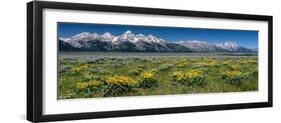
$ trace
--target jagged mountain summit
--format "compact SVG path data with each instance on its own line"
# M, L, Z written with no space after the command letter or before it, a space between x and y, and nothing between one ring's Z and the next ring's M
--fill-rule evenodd
M203 41L186 41L170 42L156 36L152 35L134 34L129 30L118 36L113 35L109 32L102 34L85 32L66 38L59 38L59 51L65 52L69 51L73 52L78 51L83 51L92 52L90 51L107 52L115 51L122 52L257 52L256 49L239 46L234 42L228 41L221 43L216 44Z

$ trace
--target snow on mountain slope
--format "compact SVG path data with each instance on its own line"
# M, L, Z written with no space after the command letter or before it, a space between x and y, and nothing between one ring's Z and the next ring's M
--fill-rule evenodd
M150 43L164 43L166 42L162 39L155 36L151 35L146 36L142 34L138 34L136 35L134 34L129 30L119 36L115 36L108 32L103 33L105 34L99 35L96 33L83 32L79 34L72 36L68 38L59 38L62 40L66 42L70 43L74 46L76 46L75 42L76 43L89 41L93 41L96 40L108 42L115 43L119 43L127 41L129 41L133 43L135 43L139 41L142 41Z
M211 51L216 49L216 45L212 44L207 42L194 40L195 41L183 41L175 42L182 45L193 50L198 51Z
M216 44L216 46L227 50L233 51L237 50L238 46L235 42L227 41L223 43Z
M124 51L129 50L129 51L158 52L190 52L188 51L197 52L255 52L258 50L255 48L248 48L239 46L236 42L228 41L221 43L210 43L208 42L195 40L191 41L187 41L169 42L163 39L158 37L151 34L150 35L136 34L132 33L132 31L128 30L121 34L117 36L113 35L109 32L106 32L100 35L96 33L83 32L79 34L66 38L58 38L62 41L67 43L75 48L81 48L79 49L87 48L87 50L94 50L98 49L102 51L102 49L106 49L106 51L111 51L120 50Z

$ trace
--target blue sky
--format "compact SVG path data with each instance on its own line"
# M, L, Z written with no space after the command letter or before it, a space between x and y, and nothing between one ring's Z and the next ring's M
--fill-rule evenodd
M99 34L104 34L102 33L108 32L112 33L114 35L120 35L125 32L125 31L130 30L135 34L142 34L147 35L151 34L171 42L179 41L184 40L182 41L189 40L195 40L204 41L212 43L219 43L227 41L232 41L242 46L251 47L258 47L258 31L235 30L228 30L210 29L188 28L166 27L139 26L121 25L114 25L96 24L92 24L70 23L58 23L58 36L62 38L69 37L82 32L88 32L92 33L95 32Z

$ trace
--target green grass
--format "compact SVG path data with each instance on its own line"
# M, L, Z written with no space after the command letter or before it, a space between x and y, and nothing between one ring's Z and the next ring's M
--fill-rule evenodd
M103 58L95 60L81 60L64 58L59 60L58 71L59 77L58 82L59 86L58 89L59 99L82 98L107 97L103 94L109 86L109 84L105 82L108 77L117 76L125 76L133 79L137 83L125 87L130 87L130 91L119 92L112 95L117 96L133 96L156 95L186 94L201 93L212 93L231 92L254 91L258 90L257 58L249 57L207 57L202 56L200 57L173 57L151 58ZM205 83L204 85L192 86L181 85L172 78L172 72L178 71L187 72L192 70L198 70L202 71L206 74ZM222 77L223 73L227 71L239 71L248 77L243 78L242 82L238 84L231 84L225 81ZM157 82L157 86L153 86L148 88L143 88L138 86L138 82L141 81L141 73L148 71L153 73L153 79ZM96 80L101 82L101 86L98 87L97 91L91 91L91 89L84 88L85 92L77 87L77 83L93 81L91 80Z

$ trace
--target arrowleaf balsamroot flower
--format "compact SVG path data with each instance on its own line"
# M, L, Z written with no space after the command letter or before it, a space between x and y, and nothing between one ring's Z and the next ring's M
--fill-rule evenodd
M222 74L222 79L227 83L239 85L237 84L241 84L241 82L245 81L248 77L249 76L245 73L240 72L242 71L235 70L233 71L227 71L223 73Z
M175 81L181 84L181 85L190 86L197 86L197 85L201 86L205 84L206 74L206 73L200 70L191 70L187 72L177 71L172 73L172 76L174 80Z
M206 60L201 61L196 64L203 65L214 65L219 63L215 60L210 59L206 59Z
M257 60L253 59L249 59L247 60L243 60L239 62L242 64L257 64L258 63Z
M135 80L129 77L125 76L110 76L112 77L107 77L105 82L109 84L122 85L129 85L134 84L137 82Z
M139 87L145 88L149 88L153 87L158 86L158 82L156 78L155 79L155 74L153 72L145 71L147 72L142 72L140 76L140 80L138 84L139 84Z
M129 77L125 76L114 75L116 76L107 77L105 81L106 87L104 91L103 96L107 97L108 96L119 96L125 94L127 92L132 91L134 86L136 83L137 82L133 79Z
M76 88L79 89L84 89L93 87L97 87L101 85L102 83L100 81L94 80L92 80L88 82L77 82L76 84Z

